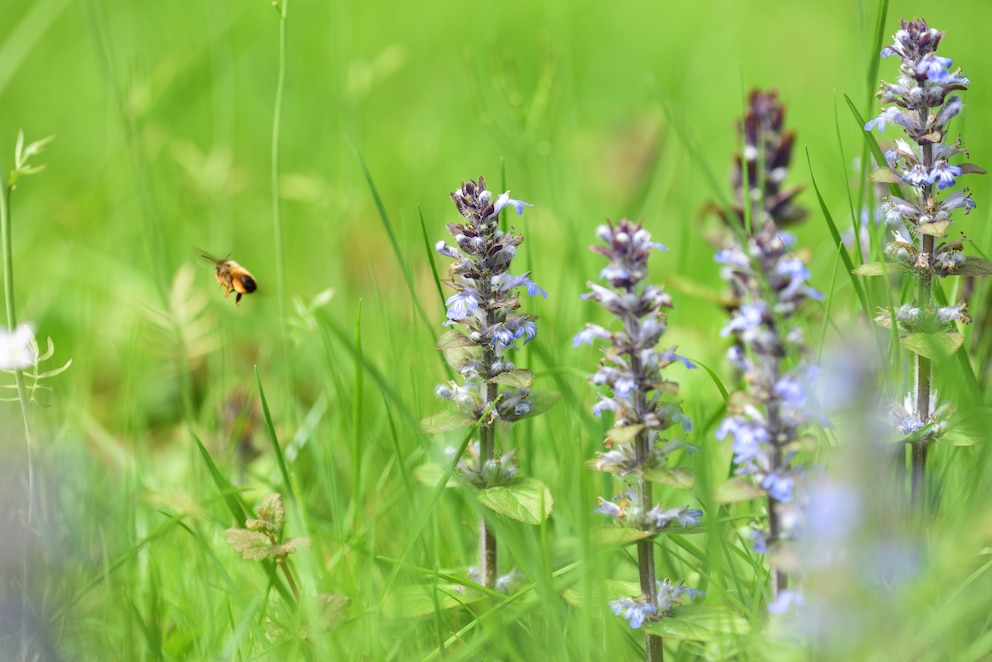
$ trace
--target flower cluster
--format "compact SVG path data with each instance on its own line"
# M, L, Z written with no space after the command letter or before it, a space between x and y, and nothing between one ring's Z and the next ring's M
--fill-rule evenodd
M682 596L687 596L692 600L704 593L694 588L685 587L682 582L674 586L669 579L656 582L657 596L657 603L653 604L640 600L622 597L610 602L609 606L615 615L622 616L630 622L630 626L634 629L640 628L646 620L650 621L669 614L674 606L681 604Z
M531 413L533 405L529 399L530 371L518 369L504 354L507 349L515 349L517 341L526 343L535 337L537 329L533 316L514 312L520 305L517 288L524 287L530 296L547 296L546 292L529 279L529 272L514 276L508 271L523 237L499 229L499 214L505 207L513 207L520 215L528 203L511 199L508 191L494 199L480 175L478 182L468 180L450 196L465 221L446 225L455 242L438 241L435 248L440 254L453 258L445 284L456 292L446 300L446 326L460 327L444 334L438 344L462 377L463 383L452 381L435 387L440 398L454 402L461 413L474 422L489 414L487 426L496 420L514 421ZM504 484L515 476L511 453L497 459L488 443L470 459L477 460L475 469L461 471L464 478L478 487Z
M734 409L717 430L717 439L732 438L736 473L751 476L769 498L769 531L757 531L754 536L756 551L764 552L768 542L777 543L790 537L792 525L799 523L797 485L808 470L799 460L802 428L817 417L813 412L810 387L817 374L816 366L800 362L790 370L785 370L784 358L803 354L804 342L801 327L789 327L789 319L804 301L823 297L807 284L810 274L800 259L789 253L789 240L779 233L774 223L768 220L758 234L748 239L747 252L739 247L720 251L715 259L724 265L721 275L745 294L745 300L721 332L723 336L733 335L738 343L729 350L729 359L743 375L748 392L735 395Z
M717 210L725 222L735 221L743 228L746 220L745 202L751 205L750 213L754 223L759 224L770 218L780 228L803 221L808 214L804 208L794 205L794 198L803 188L799 186L782 188L790 165L795 135L794 131L783 131L785 108L779 101L776 91L752 90L748 97L748 109L742 121L738 123L738 132L744 141L744 152L735 156L732 184L734 189L733 220L722 210Z
M612 472L632 486L611 500L600 497L597 511L614 519L626 526L653 533L678 524L683 527L699 523L702 511L688 507L665 507L653 502L651 480L666 472L669 454L680 448L695 450L679 436L667 438L667 431L677 425L685 432L691 431L691 423L676 400L679 385L662 377L662 371L673 363L681 363L690 368L696 367L675 352L675 347L660 352L655 348L667 327L665 309L673 307L671 297L660 288L645 283L648 258L651 250L666 250L661 244L652 242L650 233L639 224L625 219L598 227L597 235L604 242L591 248L610 260L599 276L608 286L587 283L591 291L582 297L598 303L619 320L621 328L615 332L591 323L574 338L574 346L599 340L606 342L599 368L590 378L593 383L607 388L592 409L598 417L605 411L614 412L614 425L607 435L606 448L591 465L595 470ZM641 600L623 598L610 604L616 614L623 612L634 628L639 627L646 618L661 618L684 592L694 596L693 589L671 588L670 582L655 583L652 560L641 558ZM649 543L638 555L654 554Z
M515 451L512 450L502 455L489 458L481 458L480 445L477 441L468 445L456 468L462 480L480 489L508 484L517 476L518 470L516 464ZM447 458L451 461L458 450L453 447L447 447L444 452Z
M909 141L900 139L885 154L887 166L872 173L875 181L907 185L911 194L906 199L893 195L884 202L882 210L888 223L898 227L886 249L888 257L919 273L945 276L960 273L966 260L960 239L934 247L932 238L928 245L920 245L915 237L945 237L951 222L951 212L960 209L966 214L976 206L966 188L937 201L936 192L952 188L960 175L985 172L981 167L967 163L953 165L950 160L968 153L959 139L952 144L945 143L950 120L961 113L963 105L958 92L966 89L970 83L959 68L951 71L952 60L935 54L945 33L929 28L923 19L910 21L901 20L901 28L894 36L894 43L881 50L882 57L897 56L902 60L898 81L895 85L883 81L878 95L885 108L877 117L866 123L865 130L884 130L889 123L902 127ZM901 231L905 226L910 234Z

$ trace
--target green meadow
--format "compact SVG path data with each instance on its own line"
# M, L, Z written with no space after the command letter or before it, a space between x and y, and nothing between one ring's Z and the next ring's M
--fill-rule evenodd
M674 298L663 346L673 345L701 369L665 368L694 427L677 462L695 477L689 486L656 486L656 498L704 511L701 524L656 537L657 574L706 592L657 626L669 660L992 660L992 451L989 447L992 289L986 279L947 278L938 287L947 301L968 297L974 324L961 326L962 347L935 367L935 385L957 411L929 456L926 517L906 516L903 446L893 432L894 462L867 452L877 420L912 388L912 356L870 319L913 295L910 285L850 276L833 233L860 227L862 209L873 205L864 121L879 114L878 81L897 78L897 58L878 58L902 18L922 17L946 34L940 50L971 79L963 113L950 124L979 166L992 167L992 73L988 50L992 5L983 0L950 3L773 1L416 3L285 0L130 2L123 0L5 0L0 11L0 172L8 183L20 130L26 144L54 135L9 193L9 264L16 321L32 323L42 351L55 347L37 371L68 369L36 383L26 371L23 410L12 371L0 372L0 573L0 660L644 660L644 636L607 608L619 586L638 580L635 547L594 509L620 489L612 476L589 469L612 421L592 415L599 350L572 342L588 321L609 326L605 312L581 297L606 263L589 248L606 219L631 218L669 249L651 255L650 278ZM769 559L753 551L745 534L766 512L762 500L729 503L715 496L733 473L731 444L715 437L738 379L726 358L724 284L709 238L721 222L711 209L730 202L732 156L742 148L736 125L751 89L777 89L797 139L788 183L805 187L797 200L810 217L790 231L823 299L801 309L813 358L829 363L862 350L880 367L859 401L810 433L815 461L859 491L865 501L846 567L814 587L824 598L798 620L769 616ZM444 330L448 259L434 251L460 217L448 194L482 174L492 190L532 204L522 216L504 210L503 222L523 236L512 272L527 272L549 297L521 297L521 310L537 316L537 337L510 354L553 407L498 431L497 447L515 451L521 474L547 485L552 513L534 524L493 512L453 476L447 450L471 442L474 428L433 432L422 419L451 409L434 387L457 377L435 345ZM283 561L243 558L229 538L271 493L281 494L286 520L282 539L303 539ZM966 180L977 208L956 218L949 236L966 235L965 254L989 258L992 248L990 179L973 175ZM521 573L506 595L481 588L468 572L479 565L479 519L484 512L499 541L499 573ZM236 304L201 253L237 260L259 285ZM878 260L884 224L865 248L865 261ZM897 494L879 488L894 473ZM873 137L891 143L896 129Z

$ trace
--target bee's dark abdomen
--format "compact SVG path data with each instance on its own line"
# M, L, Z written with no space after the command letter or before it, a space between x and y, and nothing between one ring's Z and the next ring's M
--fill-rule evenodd
M240 275L238 277L241 284L245 293L252 293L256 291L257 285L253 278L247 275Z

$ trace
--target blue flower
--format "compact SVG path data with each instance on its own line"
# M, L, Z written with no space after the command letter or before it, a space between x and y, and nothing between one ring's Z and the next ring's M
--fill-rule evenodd
M667 611L670 607L681 603L682 595L687 595L692 599L706 594L704 592L693 588L685 587L681 581L678 585L672 584L671 580L667 579L663 582L657 580L656 584L658 595L658 605L662 611Z
M463 290L455 293L446 300L447 312L447 317L451 320L458 320L467 318L475 312L478 308L479 302L473 291L467 290Z
M686 358L676 353L674 347L666 350L662 353L661 358L662 361L668 363L681 362L688 369L695 369L698 367Z
M936 162L930 174L931 183L936 182L940 190L949 188L955 184L955 178L962 174L961 168L950 164L947 161L941 160Z
M726 337L736 331L745 331L760 327L764 321L767 308L763 301L757 301L744 304L734 312L733 316L729 322L725 325L721 331L721 336Z
M783 472L774 472L769 474L762 480L761 487L775 500L781 503L790 503L793 498L795 484L792 476Z
M805 604L805 599L802 592L794 590L783 590L767 605L767 611L772 614L782 614L786 612L794 606L799 607Z
M502 292L507 292L521 286L526 286L528 295L533 296L540 295L547 299L548 293L528 278L529 273L517 276L513 276L509 274L501 274L493 277L493 284Z
M752 542L752 550L761 555L767 553L767 533L764 531L755 529L750 532L748 537Z
M529 203L518 200L512 199L509 196L510 191L506 191L498 197L494 204L493 215L498 214L504 207L509 206L514 207L519 215L523 215L523 208L526 206L534 206Z
M606 500L601 497L597 497L598 504L596 510L600 514L615 518L621 517L623 513L623 509L615 502Z
M917 163L907 172L903 174L902 179L905 182L917 188L923 188L925 185L933 183L933 179L930 173L923 164Z
M600 396L601 398L597 403L592 406L592 411L596 417L602 417L602 410L619 411L620 407L619 403L614 398L608 398L604 396Z
M592 344L593 339L611 340L611 334L605 329L597 325L591 324L587 324L586 328L575 336L573 340L573 347L577 347L581 344Z
M654 605L648 604L628 598L621 598L608 603L615 615L619 615L623 612L623 617L629 621L632 628L637 629L641 627L649 615L656 613L657 609Z
M882 111L879 116L866 123L864 127L865 132L877 127L880 132L885 130L887 123L891 123L906 127L912 126L912 121L895 106L890 106Z
M524 345L535 337L536 337L537 329L536 323L532 320L528 319L523 319L518 322L516 336L517 339L524 338Z
M949 69L952 64L952 59L938 56L932 52L921 57L916 67L916 72L921 75L926 73L927 79L934 82L944 82L949 76Z
M500 323L491 327L492 335L492 345L499 347L508 348L512 346L514 341L518 338L518 332L506 323Z
M754 471L761 465L767 464L767 446L769 442L768 430L762 424L740 417L729 417L721 424L715 435L718 440L723 440L729 434L733 436L734 462L741 466L740 473L750 473Z
M447 257L456 258L461 257L457 250L448 244L444 240L440 240L436 243L435 248L438 253Z

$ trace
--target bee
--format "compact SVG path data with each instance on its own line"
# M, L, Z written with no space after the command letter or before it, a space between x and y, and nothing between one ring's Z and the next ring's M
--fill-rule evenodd
M233 291L236 292L236 306L240 301L243 295L255 292L257 288L257 284L253 276L237 262L227 259L230 255L221 260L213 257L203 252L202 257L215 264L215 276L220 285L225 288L225 298Z

